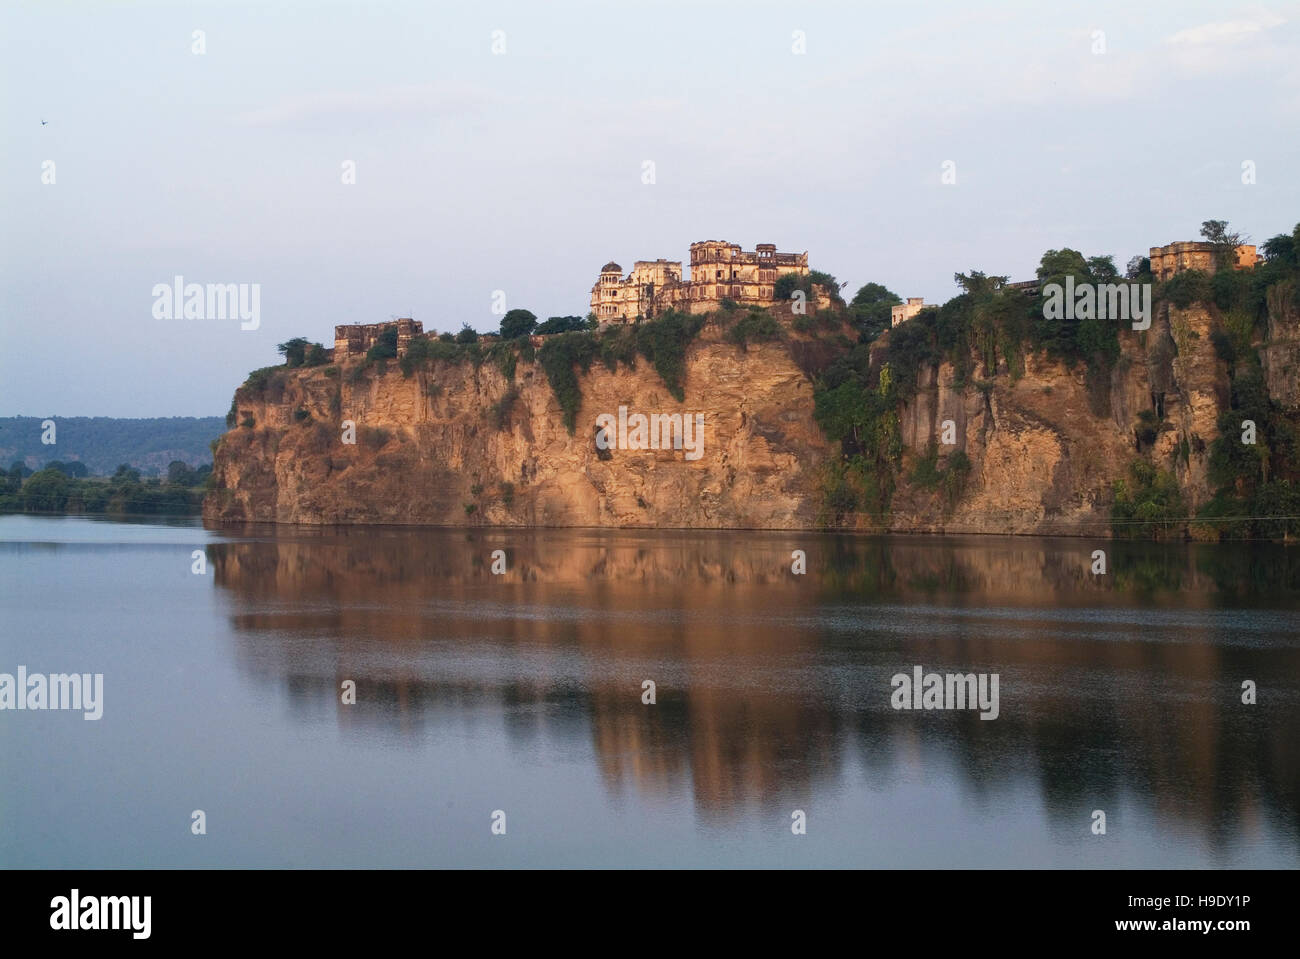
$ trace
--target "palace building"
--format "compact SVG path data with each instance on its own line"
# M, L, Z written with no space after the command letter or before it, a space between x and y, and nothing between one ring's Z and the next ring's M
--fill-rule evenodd
M718 309L724 299L744 306L771 307L775 302L774 286L779 276L792 273L803 277L809 273L807 253L778 253L774 244L758 244L754 251L744 251L740 245L721 241L702 241L690 244L690 277L683 279L682 262L661 259L635 262L633 269L626 277L616 261L605 264L591 293L591 309L602 326L655 316L671 308L691 313L704 313Z

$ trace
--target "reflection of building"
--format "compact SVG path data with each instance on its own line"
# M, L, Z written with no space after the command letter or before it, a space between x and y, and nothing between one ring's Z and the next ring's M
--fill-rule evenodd
M905 303L896 305L891 308L891 327L896 327L901 323L916 316L925 306L923 297L909 297Z
M1206 242L1176 242L1166 246L1150 248L1151 273L1155 279L1163 281L1168 279L1178 272L1189 270L1200 270L1212 274L1217 268L1216 245ZM1253 268L1258 260L1255 245L1242 244L1235 248L1236 260L1234 268L1239 270Z
M591 294L591 309L602 324L653 316L671 308L693 313L703 313L718 309L723 300L730 299L741 305L770 306L775 302L774 284L781 275L793 273L803 277L809 273L807 253L779 253L773 243L758 244L754 251L743 251L739 245L722 241L700 241L690 245L690 278L683 281L681 261L637 261L631 273L624 277L620 265L612 261L604 266Z

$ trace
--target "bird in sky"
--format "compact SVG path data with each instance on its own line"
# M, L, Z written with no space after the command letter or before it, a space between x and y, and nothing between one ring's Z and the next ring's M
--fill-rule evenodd
M44 126L48 124L48 122L43 119L41 121L41 125Z

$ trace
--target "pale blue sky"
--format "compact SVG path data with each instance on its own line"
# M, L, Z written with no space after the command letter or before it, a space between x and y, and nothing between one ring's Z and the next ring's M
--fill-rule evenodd
M687 259L690 241L773 242L857 287L869 280L935 302L953 296L952 272L976 269L1028 279L1044 249L1068 246L1125 260L1155 244L1195 238L1201 220L1222 217L1260 242L1300 221L1300 5L1180 2L1059 4L737 2L573 3L65 3L46 0L0 9L0 415L220 415L248 370L278 361L274 344L297 334L330 343L334 324L412 314L432 329L495 329L491 291L542 316L587 312L590 286L606 260ZM180 274L189 282L261 284L261 329L244 333L237 321L153 319L151 287ZM357 184L340 183L343 161L356 161ZM206 31L206 55L191 54L193 30ZM56 184L41 184L42 161L56 161ZM956 163L957 184L940 184L943 161ZM793 30L805 31L807 54L791 53ZM505 31L506 54L492 55L492 31ZM1256 163L1257 183L1241 184L1244 160ZM642 184L642 161L655 162L656 183ZM1106 53L1092 53L1096 30L1104 31Z

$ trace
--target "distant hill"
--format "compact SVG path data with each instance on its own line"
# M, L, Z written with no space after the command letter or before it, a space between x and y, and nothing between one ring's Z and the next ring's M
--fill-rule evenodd
M7 469L17 459L36 471L51 461L83 462L94 475L111 475L120 464L125 462L145 475L165 475L169 462L180 460L192 467L213 462L209 444L226 430L224 417L115 418L111 417L0 417L0 468ZM42 421L52 419L56 425L56 444L42 445Z

